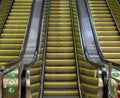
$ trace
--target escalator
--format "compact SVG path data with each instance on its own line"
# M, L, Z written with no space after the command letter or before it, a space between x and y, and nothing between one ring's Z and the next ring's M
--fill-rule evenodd
M58 1L54 0L50 0L49 22L48 31L47 41L46 60L44 80L44 91L43 96L44 98L48 98L50 96L53 98L60 96L63 98L63 95L65 98L69 97L73 98L79 98L78 91L76 67L75 62L75 58L73 42L72 29L71 25L70 6L70 0L60 0Z
M73 40L71 23L70 8L70 1L68 0L60 0L58 1L54 0L50 0L50 12L48 21L48 35L46 39L47 39L46 59L45 61L46 61L45 69L44 82L43 97L46 98L68 98L79 98L78 85L77 81L77 77L74 52ZM44 44L44 40L46 23L46 17L47 11L48 1L46 0L45 4L44 15L44 20L43 35L41 51L40 58L38 66L31 68L31 86L32 98L37 98L37 97L39 93L38 91L40 84L38 79L40 78L40 66L42 62L42 58L43 54L42 53ZM32 73L35 72L37 73Z
M120 65L120 36L118 35L118 31L114 21L111 15L110 11L106 2L106 0L88 0L90 8L92 15L92 16L94 23L97 34L97 35L99 42L101 50L103 55L106 60L112 61L116 63L119 63Z
M7 19L0 36L0 66L4 64L6 64L10 62L14 61L18 59L20 55L23 42L24 38L27 25L29 18L30 13L33 0L14 0L9 14Z
M37 64L33 66L30 70L30 72L31 94L32 98L38 98L40 91L41 82L40 79L42 77L40 73L41 73L43 64L43 57L44 53L45 39L46 39L47 39L46 60L45 67L43 92L43 98L79 98L79 93L80 93L78 89L77 70L75 56L75 49L74 44L76 44L77 51L78 63L79 67L81 84L82 94L85 98L102 98L102 96L98 93L99 89L102 89L102 85L100 88L99 83L98 69L93 66L87 62L85 61L80 40L81 40L80 37L77 14L76 6L76 2L73 0L71 0L72 4L72 11L73 16L72 16L74 23L73 22L74 27L73 29L72 26L70 10L70 1L68 0L50 0L50 7L50 11L48 8L49 3L48 2L49 0L45 0L44 15L44 20L41 45L40 52L39 60ZM48 11L49 11L48 22L48 34L47 38L46 38L45 37L47 25L47 15ZM73 35L73 30L74 28L75 37ZM74 38L76 42L73 41Z

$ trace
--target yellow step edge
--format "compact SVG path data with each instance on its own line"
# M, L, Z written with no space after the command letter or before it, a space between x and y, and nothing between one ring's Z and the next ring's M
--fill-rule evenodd
M98 87L99 86L88 85L90 84L81 83L81 86L84 86L90 88L97 89Z
M78 93L77 89L75 92L74 90L70 91L65 90L61 91L48 91L44 90L44 94L78 94Z
M45 54L49 56L50 55L55 55L59 56L64 55L74 55L74 53L47 53Z
M7 22L27 22L29 20L7 20Z
M105 38L120 38L120 36L98 36L98 38L102 38L100 37Z
M101 52L105 55L120 55L120 52L116 52L112 53L112 52L107 53Z
M7 59L19 58L19 56L0 56L0 59L6 59L9 58Z
M17 46L15 47L20 46L22 46L22 44L0 44L0 47L5 46L9 46L7 47L13 46Z
M9 40L10 41L15 40L19 41L23 41L25 39L16 39L18 38L14 39L5 38L3 39L4 38L0 39L0 41L4 41L2 40L8 41Z
M34 75L29 77L31 78L29 79L32 79L40 77L40 75Z
M39 61L38 59L38 63L42 63L42 62L41 58Z
M21 2L17 3L17 2L12 3L15 4L26 4L24 5L28 4L32 4L32 2L31 3L29 2L24 2L26 3ZM31 1L32 1L32 0L31 0Z
M10 24L5 24L5 26L16 26L14 27L21 26L26 26L26 24L12 24L8 23Z
M31 14L27 12L23 13L25 12L18 13L20 12L11 12L10 15L14 15L12 14L19 15L28 15Z
M0 48L0 52L12 52L10 53L16 52L20 52L22 50L1 50Z
M45 76L59 76L57 77L62 76L64 77L67 76L69 77L70 76L76 76L76 74L70 74L72 73L68 74L45 74Z
M98 70L92 69L83 68L79 68L80 70L84 70L85 71L98 73Z
M36 84L31 84L31 88L32 87L40 86L40 83L34 83Z
M101 43L111 43L115 44L116 43L120 43L120 41L98 41Z
M77 82L44 82L45 85L50 85L48 84L53 85L68 85L73 84L77 84Z
M72 47L47 47L48 51L50 49L64 49L62 48L67 49L75 49Z
M38 67L40 68L31 68L30 71L40 70L42 68Z
M51 29L53 28L57 28L61 29L59 28L63 29L68 28L66 29L71 29L71 26L65 27L67 26L57 26L59 27L54 26L50 26L47 28L51 28Z
M91 97L96 98L97 96L97 94L92 94L85 92L85 95L90 97L87 98Z
M30 95L32 96L38 96L39 94L39 92L35 92Z
M101 49L113 49L120 48L120 46L102 46Z
M80 77L85 78L89 80L93 80L98 81L100 79L96 78L83 75L80 75Z
M21 29L23 28L16 29L18 28L13 28L15 29L11 28L7 29L8 28L4 28L3 31L5 30L6 31L14 31L18 32L21 31L25 31L26 29L27 28Z
M9 34L3 33L0 35L9 36L24 36L26 34L13 34L7 33Z
M51 25L55 25L58 24L56 25L62 24L62 25L66 24L70 24L71 26L71 22L65 22L67 21L63 22L58 22L60 23L53 22L49 22L49 25L53 24Z
M77 68L74 66L54 66L56 67L50 66L45 66L45 68L54 69L66 69Z
M66 38L73 38L70 36L48 36L48 38L63 38L61 39Z
M0 66L8 63L6 62L0 62Z
M68 59L63 59L65 60L61 59L63 60L59 59L60 60L53 59L55 60L51 59L53 60L47 59L46 58L46 62L59 62L57 61L64 62L72 62L76 60Z

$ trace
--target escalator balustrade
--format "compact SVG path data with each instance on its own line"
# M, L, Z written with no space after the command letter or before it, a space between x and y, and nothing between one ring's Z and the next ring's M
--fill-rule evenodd
M92 16L94 23L97 34L97 35L99 42L101 50L103 55L106 60L112 61L116 63L119 63L120 65L120 36L118 35L118 31L114 21L112 17L109 9L107 5L106 0L88 0L90 8L92 15Z
M3 29L0 36L0 66L4 64L6 64L12 61L14 61L18 59L21 51L22 45L24 38L25 33L28 20L29 20L29 16L31 11L31 8L33 0L14 0L14 1L9 14Z
M80 35L78 25L78 18L76 12L76 4L74 0L72 0L72 4L73 8L72 7L73 12L74 26L75 35L77 50L78 62L80 73L80 79L82 91L82 96L84 96L86 98L102 98L101 94L98 93L99 89L102 89L102 87L98 86L99 82L98 71L98 69L92 66L92 65L85 61L81 43Z

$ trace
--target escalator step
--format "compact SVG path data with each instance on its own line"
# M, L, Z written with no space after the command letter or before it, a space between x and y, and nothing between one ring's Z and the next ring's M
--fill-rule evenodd
M52 66L47 65L45 69L46 72L50 73L54 72L52 73L70 73L75 72L76 69L75 66L71 66L73 65L69 66L63 66L65 65L61 66L54 66L56 65Z
M71 73L67 74L62 74L64 73L60 74L55 74L51 73L47 74L46 72L45 76L45 80L49 80L54 81L60 80L63 81L61 80L67 81L71 81L76 79L76 74Z
M70 81L65 82L67 81L64 82L58 81L56 82L44 82L44 87L50 89L48 88L55 89L65 89L63 88L68 89L72 89L77 88L77 82L75 81L76 82Z
M47 53L51 53L49 52L56 53L56 52L59 53L67 53L74 52L73 47L63 47L57 46L59 47L53 46L55 47L47 47ZM64 49L63 50L63 48L64 48Z
M54 59L47 59L46 61L46 65L61 65L59 66L66 65L74 65L75 64L75 60L73 59L63 59L65 60L61 59L58 60Z
M44 92L45 95L50 95L48 96L53 95L57 95L61 96L66 95L74 95L78 94L78 90L73 90L75 89L69 90L70 89L66 90L63 89L59 90L53 90L45 89Z

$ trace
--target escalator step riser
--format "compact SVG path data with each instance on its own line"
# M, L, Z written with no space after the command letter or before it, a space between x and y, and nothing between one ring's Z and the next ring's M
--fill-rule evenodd
M113 22L94 22L95 26L109 26L107 25L111 26L114 26L116 24Z
M69 53L74 52L74 51L73 47L67 47L69 48L65 47L59 47L61 46L57 47L47 47L47 53L66 53L64 52ZM64 49L63 50L63 48L64 48Z
M11 58L0 58L0 62L6 62L15 61L13 60L20 58L18 57L13 57L13 59L11 55Z
M12 44L12 43L16 44L20 44L24 41L22 40L0 40L0 44Z
M34 77L34 76L31 78L30 79L31 84L35 83L39 83L40 81L40 76Z
M46 88L49 89L72 89L77 88L77 84L59 84L61 83L57 84L46 84L45 82L44 86L45 90Z
M64 60L66 59L62 60L58 59L60 60L46 60L46 65L75 65L75 60Z
M109 18L94 18L93 20L96 22L113 22L113 19Z
M55 59L53 58L58 59L73 59L74 57L74 53L47 53L46 56L47 59Z
M13 52L15 53L11 52L13 53L9 52L3 52L5 51L1 52L0 50L0 55L7 56L14 56L19 55L20 52Z
M118 35L118 31L97 31L97 35L100 36L117 36Z
M103 52L104 57L107 59L117 59L115 58L120 59L120 52L116 53L105 53Z
M3 32L12 33L17 33L15 32L19 33L17 34L25 32L26 29L3 29Z
M95 94L96 93L97 95L98 90L98 86L92 87L86 85L82 85L82 89L84 89L84 91L89 92L91 94Z
M48 81L69 81L76 80L76 74L51 74L53 75L49 74L50 75L46 74L45 75L45 80Z
M108 36L100 36L98 37L99 41L116 41L120 40L120 37L118 36L114 36L108 37L110 36L106 37Z
M50 73L72 73L76 72L76 68L73 66L46 66L45 68L45 72Z
M41 68L39 66L38 68L34 68L30 69L30 75L36 75L41 73Z
M96 30L99 31L97 30L101 31L99 30L104 31L110 31L108 30L116 31L117 29L117 28L112 26L110 27L97 27L96 25Z
M48 41L72 41L72 37L62 37L58 36L60 37L48 37Z
M105 53L110 52L111 53L115 52L117 52L115 53L120 52L120 46L118 47L101 47L102 52L107 52Z
M103 46L120 46L120 45L119 41L100 41L100 45Z
M64 32L52 32L47 35L49 36L71 36L73 34L70 32L66 32L62 31ZM43 33L43 35L44 35L44 34Z
M80 78L82 83L86 83L91 85L98 86L98 78L93 78L89 77L91 78L86 78L81 76ZM88 80L89 80L89 81L88 82Z
M6 34L1 34L2 36L2 38L8 38L13 39L18 38L19 39L24 38L24 35L20 34L22 35L17 34L19 35L15 34L17 35L11 34L12 35L8 34L4 35Z
M31 86L31 93L38 92L40 88L40 83L39 82L32 85Z

